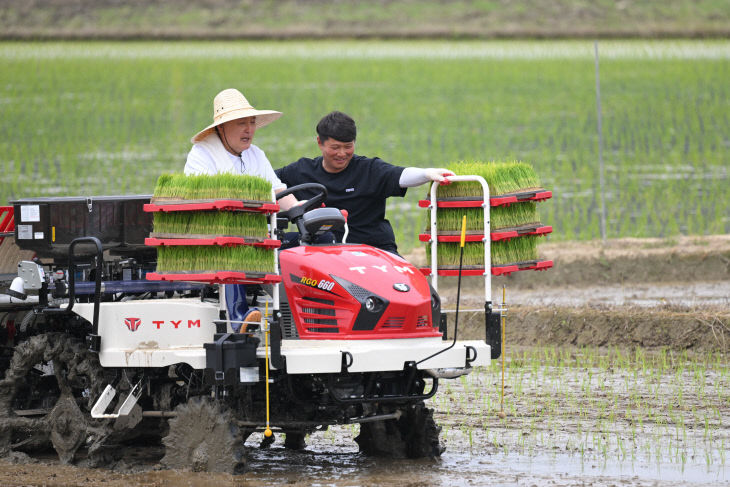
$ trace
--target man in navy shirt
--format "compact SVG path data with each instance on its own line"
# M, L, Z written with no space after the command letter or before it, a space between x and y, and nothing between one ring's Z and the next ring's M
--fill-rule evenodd
M275 171L279 179L288 186L314 182L324 185L328 192L325 206L348 210L348 243L361 243L371 245L396 254L397 248L392 227L385 217L386 199L392 196L404 197L408 188L432 181L445 182L444 176L454 175L450 170L436 168L422 168L394 166L377 157L369 158L355 154L356 126L352 118L340 111L333 111L321 119L316 128L318 145L322 155L313 159L304 157ZM295 193L299 200L311 198L316 194L314 189ZM336 240L341 241L344 231L335 232Z

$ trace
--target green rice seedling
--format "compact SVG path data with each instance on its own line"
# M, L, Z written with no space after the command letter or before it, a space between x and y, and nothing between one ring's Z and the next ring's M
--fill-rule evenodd
M196 255L194 251L197 247L184 247L173 246L169 247L159 247L157 251L157 271L162 272L173 272L190 271L196 269Z
M490 196L495 196L539 188L541 183L531 165L518 161L502 163L497 162L461 161L447 167L457 175L477 175L483 177L489 186ZM480 197L483 193L481 185L477 182L458 182L447 185L438 186L438 198L461 197Z
M191 175L177 180L177 182L181 185L180 192L184 195L183 199L188 200L197 200L202 199L203 191L202 187L204 184L205 175Z
M234 212L203 211L199 212L159 212L154 214L153 220L155 233L180 237L203 235L208 236L233 236L250 237L259 239L268 237L267 217L263 214L251 212Z
M168 234L175 233L186 234L188 233L189 215L186 215L185 212L173 212L169 213L163 212L157 212L153 214L153 228L155 233L160 234Z
M271 201L271 183L259 177L248 175L239 175L224 173L215 175L197 175L192 177L196 179L196 189L195 193L198 199L229 199L248 200L267 201Z
M526 236L503 241L491 242L491 265L501 265L538 259L537 248L538 236ZM459 263L460 249L460 243L438 243L438 266L446 268L458 267ZM476 267L484 265L484 243L469 242L464 245L463 267ZM431 254L430 245L426 246L428 261Z
M166 196L165 192L169 190L172 187L171 182L173 175L168 173L164 173L158 177L154 191L154 196Z
M158 198L179 199L183 199L185 195L185 188L184 183L185 175L180 173L174 174L163 174L158 177L155 189L154 190L154 197Z
M187 175L179 174L164 174L158 178L154 194L156 198L180 199L193 200L227 199L240 200L271 201L271 183L262 178L249 175L222 174L210 175Z
M180 272L189 271L200 272L223 271L259 272L273 272L273 252L262 248L250 246L235 246L231 247L209 246L163 246L158 249L157 271L162 272Z
M491 230L517 227L530 224L540 224L536 202L524 202L507 206L491 207L489 215ZM463 215L467 216L466 227L467 232L483 231L484 211L480 208L444 208L437 211L437 228L439 233L460 232ZM430 232L430 214L426 211L424 228Z

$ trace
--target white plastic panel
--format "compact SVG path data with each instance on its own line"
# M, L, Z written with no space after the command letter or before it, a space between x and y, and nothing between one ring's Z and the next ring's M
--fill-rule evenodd
M100 304L98 333L101 337L101 349L99 355L101 365L105 367L160 367L182 362L187 363L197 369L205 368L205 356L204 343L213 341L216 327L213 321L218 319L218 307L214 304L202 302L198 299L167 299L163 300L143 300ZM74 305L73 311L89 321L93 320L93 303L79 303Z
M387 371L403 370L406 361L419 361L452 345L450 341L444 342L439 337L429 338L375 340L283 340L282 353L286 358L287 372L293 374L318 373L338 373L341 369L343 351L349 352L352 356L352 365L347 369L352 372ZM473 347L478 355L470 366L489 366L491 359L491 347L482 341L458 341L452 348L418 365L418 369L443 368L458 368L466 366L467 345ZM258 356L263 359L264 349L259 349Z

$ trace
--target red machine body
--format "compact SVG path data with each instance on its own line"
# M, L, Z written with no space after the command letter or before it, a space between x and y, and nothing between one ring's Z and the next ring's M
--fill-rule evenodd
M301 246L281 251L279 255L282 280L300 339L365 339L410 338L442 336L434 319L434 309L440 310L440 301L437 294L432 291L426 279L412 264L393 254L370 246L358 244L328 246Z

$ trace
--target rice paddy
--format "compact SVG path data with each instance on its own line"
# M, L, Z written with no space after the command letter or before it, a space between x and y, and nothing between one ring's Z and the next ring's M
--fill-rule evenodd
M255 144L263 149L276 169L303 156L318 156L313 130L320 117L334 108L350 113L359 125L356 153L380 157L399 166L442 167L455 160L518 160L531 164L555 197L539 206L541 221L554 227L553 240L593 239L600 236L600 200L593 44L585 41L533 42L322 42L0 43L0 167L0 202L30 196L151 193L160 174L181 171L190 146L189 137L210 123L212 96L225 87L238 87L257 108L279 109L285 116L256 133ZM600 43L607 236L666 237L681 234L720 234L730 232L727 153L730 146L730 41L618 41ZM416 205L428 188L412 188L404 200L390 199L388 212L401 252L416 246L422 220Z
M726 480L730 439L730 369L724 354L708 352L703 354L669 350L570 348L542 347L510 351L506 360L504 403L501 402L501 368L495 367L478 371L455 382L448 382L432 402L443 426L447 444L457 448L465 445L473 455L546 455L568 464L571 457L583 465L624 464L630 466L647 465L666 470L671 467L680 472L695 466L705 473L702 477L708 482ZM505 419L499 419L496 413L503 409L507 415Z

